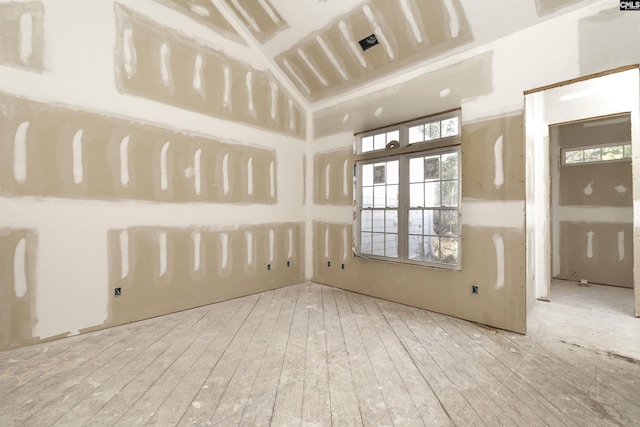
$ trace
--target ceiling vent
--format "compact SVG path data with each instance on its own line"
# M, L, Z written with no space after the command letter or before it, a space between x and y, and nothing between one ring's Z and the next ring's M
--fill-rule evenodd
M365 51L379 44L378 40L375 35L376 34L370 34L372 35L366 37L363 39L359 41L359 43L363 51Z

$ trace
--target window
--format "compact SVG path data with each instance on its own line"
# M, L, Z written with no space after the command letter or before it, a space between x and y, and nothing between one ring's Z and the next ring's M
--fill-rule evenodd
M400 124L358 135L357 142L356 169L357 178L355 236L356 251L362 257L383 259L409 263L436 266L455 269L460 267L460 129L459 110L450 113Z
M631 160L631 144L625 143L614 143L612 144L594 146L587 146L562 150L562 161L564 165L585 164L585 163L606 162L620 160Z

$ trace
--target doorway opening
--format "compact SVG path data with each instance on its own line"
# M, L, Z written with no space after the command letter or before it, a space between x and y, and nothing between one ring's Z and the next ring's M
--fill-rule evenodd
M574 122L550 125L551 238L551 260L552 278L574 281L586 286L591 283L629 288L633 288L633 219L631 125L629 112L617 115L587 119Z
M551 301L551 278L557 278L632 287L634 291L634 313L640 317L640 233L634 233L640 226L640 212L635 212L633 207L636 200L640 201L640 186L632 186L633 177L640 178L640 75L637 65L573 81L525 92L526 178L526 197L527 309L531 308L536 300Z

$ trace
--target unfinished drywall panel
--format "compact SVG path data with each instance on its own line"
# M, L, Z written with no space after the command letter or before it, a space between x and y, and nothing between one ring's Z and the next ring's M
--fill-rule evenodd
M0 233L0 270L2 274L0 281L0 351L9 348L34 341L32 331L36 319L34 315L35 307L35 258L37 243L37 236L33 230L1 228Z
M525 308L523 303L525 296L524 239L522 230L491 227L462 226L462 270L454 271L354 257L349 251L351 247L351 224L329 223L321 221L313 221L314 281L458 317L522 333L525 331ZM472 284L478 286L479 292L475 296L471 291ZM472 256L482 252L484 257Z
M524 200L525 194L523 123L523 115L506 116L490 120L486 120L462 126L462 137L464 141L462 152L462 187L466 198L489 200Z
M309 100L314 101L358 86L366 79L374 78L409 63L433 57L440 53L465 45L473 40L471 29L459 0L443 2L433 0L404 2L400 5L393 1L376 0L365 3L304 39L276 57L276 61L283 71ZM378 45L363 52L358 43L373 33L377 36Z
M321 205L352 205L353 201L353 151L348 149L315 154L313 172L314 170L314 203Z
M287 23L280 15L276 9L269 0L225 0L228 5L232 8L242 22L246 25L257 40L264 42L277 33L287 27Z
M155 0L169 7L216 31L232 40L246 45L246 41L241 37L213 2L209 0L191 0L188 4L178 0Z
M199 113L260 127L300 138L306 137L306 122L304 110L287 92L269 72L257 69L229 57L223 53L200 45L195 41L166 28L143 15L116 3L115 7L117 34L114 56L117 88L122 92L140 96Z
M557 277L568 280L578 281L584 279L594 283L633 288L633 224L627 223L596 222L594 221L584 222L559 221L559 273Z
M492 66L493 56L492 52L486 52L464 59L453 64L426 71L412 79L395 84L389 84L379 90L371 91L359 97L317 110L313 116L314 125L313 130L315 139L341 132L352 132L376 128L434 112L459 108L463 100L468 100L488 94L493 90L492 75Z
M281 223L239 227L231 229L217 229L193 227L181 229L171 228L137 227L109 231L109 297L110 313L107 324L112 325L124 323L287 285L304 281L304 223Z
M640 14L629 11L620 11L617 7L602 11L594 15L581 19L578 24L579 36L579 62L581 75L587 75L640 62Z
M632 166L630 160L610 163L588 164L562 167L559 176L559 207L566 206L618 207L629 207L629 221L633 219L632 212L633 203L632 196Z
M0 115L0 150L4 172L0 174L0 194L15 196L21 195L91 199L129 199L159 202L277 203L277 162L275 150L220 142L209 138L191 136L162 128L40 103L0 94L0 100L7 106Z
M43 57L44 53L43 20L45 15L42 2L35 1L22 3L13 2L5 3L0 3L0 64L40 71L44 69Z

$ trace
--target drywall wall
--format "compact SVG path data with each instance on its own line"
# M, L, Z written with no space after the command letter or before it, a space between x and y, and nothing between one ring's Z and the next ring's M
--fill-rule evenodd
M633 222L632 167L630 159L603 163L599 162L568 165L562 164L562 149L576 149L604 144L631 144L631 126L629 114L553 126L550 130L551 176L551 202L552 276L573 281L584 280L591 282L633 288L633 250L632 227Z
M314 156L352 146L353 133L461 106L462 127L462 270L450 271L363 259L349 255L343 263L345 226L347 239L351 239L352 208L337 204L328 206L316 203L313 209L314 280L519 332L526 331L526 310L536 298L526 296L527 270L532 277L540 257L549 259L549 249L531 246L533 235L543 230L548 221L538 218L533 225L536 207L548 206L548 202L528 197L534 192L533 173L525 168L525 142L523 125L524 91L533 88L581 76L580 60L595 60L586 49L580 49L580 37L587 37L580 22L604 11L617 10L617 5L601 1L435 63L429 63L372 85L366 90L358 90L320 105L314 110ZM630 64L640 62L640 57L635 52L612 46L610 55L620 62ZM629 34L637 34L637 17L624 24ZM542 15L560 4L543 2L538 4ZM531 145L526 150L544 150L548 140ZM548 190L542 179L535 188L541 196ZM525 199L532 214L525 230ZM479 285L479 295L471 295L471 284ZM547 283L543 269L537 283ZM323 171L314 171L315 180L321 180ZM455 75L455 79L446 78L449 72ZM466 85L470 80L478 85ZM530 111L527 103L527 123ZM604 31L600 25L595 32Z
M175 6L172 2L142 0L121 5L111 0L88 2L50 0L39 2L0 2L1 18L13 24L1 27L0 42L11 55L0 56L0 176L0 263L0 350L131 321L303 281L306 267L304 187L302 181L290 178L303 176L307 117L299 102L269 73L262 57L254 49ZM227 69L230 77L227 81L216 72Z

